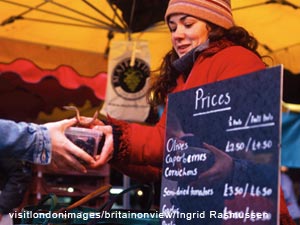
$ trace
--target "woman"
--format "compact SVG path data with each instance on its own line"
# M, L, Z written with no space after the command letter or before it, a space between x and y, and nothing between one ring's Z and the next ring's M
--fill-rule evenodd
M165 15L165 19L170 29L173 48L165 57L161 68L160 75L150 90L151 96L155 96L149 101L155 105L166 104L168 94L192 88L198 86L222 80L263 69L265 66L256 50L257 45L257 41L252 37L243 28L234 26L230 8L230 4L228 0L209 1L201 0L196 1L178 0L171 0ZM139 179L153 180L160 178L160 170L162 159L165 130L166 116L166 109L160 120L154 127L150 127L137 124L132 124L116 120L112 118L108 118L109 126L99 126L94 128L105 132L106 139L105 144L95 166L99 166L111 160L111 163L120 169L124 168L123 172ZM141 170L140 174L136 174L135 167L140 165L144 168L145 164L152 175L142 176L147 170ZM131 165L135 172L131 175Z
M170 30L173 48L165 57L160 71L160 75L149 91L155 97L149 100L154 105L166 104L168 94L189 89L194 87L230 78L260 70L265 68L265 66L256 50L258 44L255 38L249 35L247 31L241 27L234 26L234 23L231 11L230 0L170 0L165 16L165 20ZM102 153L97 158L97 162L94 166L102 165L110 160L111 164L122 172L134 178L144 181L151 181L160 179L163 154L163 149L166 119L166 109L159 122L153 127L147 126L116 120L112 118L108 118L108 125L94 127L104 133L106 137L105 143L102 149ZM214 147L206 146L215 153ZM229 160L226 166L230 167L232 162ZM283 210L287 209L284 204ZM219 168L220 171L225 168Z

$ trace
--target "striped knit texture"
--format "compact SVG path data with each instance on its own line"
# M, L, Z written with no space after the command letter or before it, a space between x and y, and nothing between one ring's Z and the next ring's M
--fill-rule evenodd
M167 10L165 14L165 19L167 23L170 15L175 14L185 14L193 16L197 18L205 20L225 28L228 29L234 25L231 9L231 5L230 0L170 0Z

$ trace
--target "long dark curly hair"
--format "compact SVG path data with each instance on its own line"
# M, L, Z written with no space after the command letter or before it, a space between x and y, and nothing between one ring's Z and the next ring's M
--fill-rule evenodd
M201 53L201 57L209 57L216 53L222 49L229 46L221 43L231 43L231 45L238 45L247 48L261 58L260 54L257 52L258 42L249 32L242 27L234 26L228 29L223 28L217 25L207 22L207 26L209 26L210 30L208 37L209 39L209 47ZM151 86L148 92L148 102L153 106L164 105L166 102L167 95L175 88L177 84L176 80L180 74L172 67L172 63L179 58L177 54L173 48L165 56L162 63L160 67L157 71L160 74L157 76L153 76L153 81Z

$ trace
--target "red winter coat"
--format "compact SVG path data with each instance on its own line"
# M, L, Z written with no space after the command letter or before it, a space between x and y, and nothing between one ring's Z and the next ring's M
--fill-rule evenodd
M161 171L163 156L166 119L166 109L159 122L154 127L133 123L127 123L110 118L110 122L121 130L120 144L118 152L112 163L113 166L123 173L140 181L153 181L161 179ZM250 51L240 46L230 46L218 52L212 56L203 59L200 55L197 59L185 83L181 75L177 81L177 86L174 92L185 90L202 85L238 76L266 68L264 64L259 57ZM293 224L288 213L285 203L281 197L281 221L285 221L284 225Z

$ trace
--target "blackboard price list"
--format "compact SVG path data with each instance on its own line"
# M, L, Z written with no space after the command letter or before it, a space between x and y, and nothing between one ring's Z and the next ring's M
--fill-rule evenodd
M242 141L227 141L226 147L225 148L225 152L230 153L230 152L249 151L258 151L269 150L273 147L273 143L271 139L264 139L260 140L249 137L247 141L246 142Z
M248 196L246 195L248 194L253 197L267 197L272 195L272 188L266 187L262 187L247 183L246 182L245 186L233 186L226 183L224 189L224 197L240 196L244 197Z

